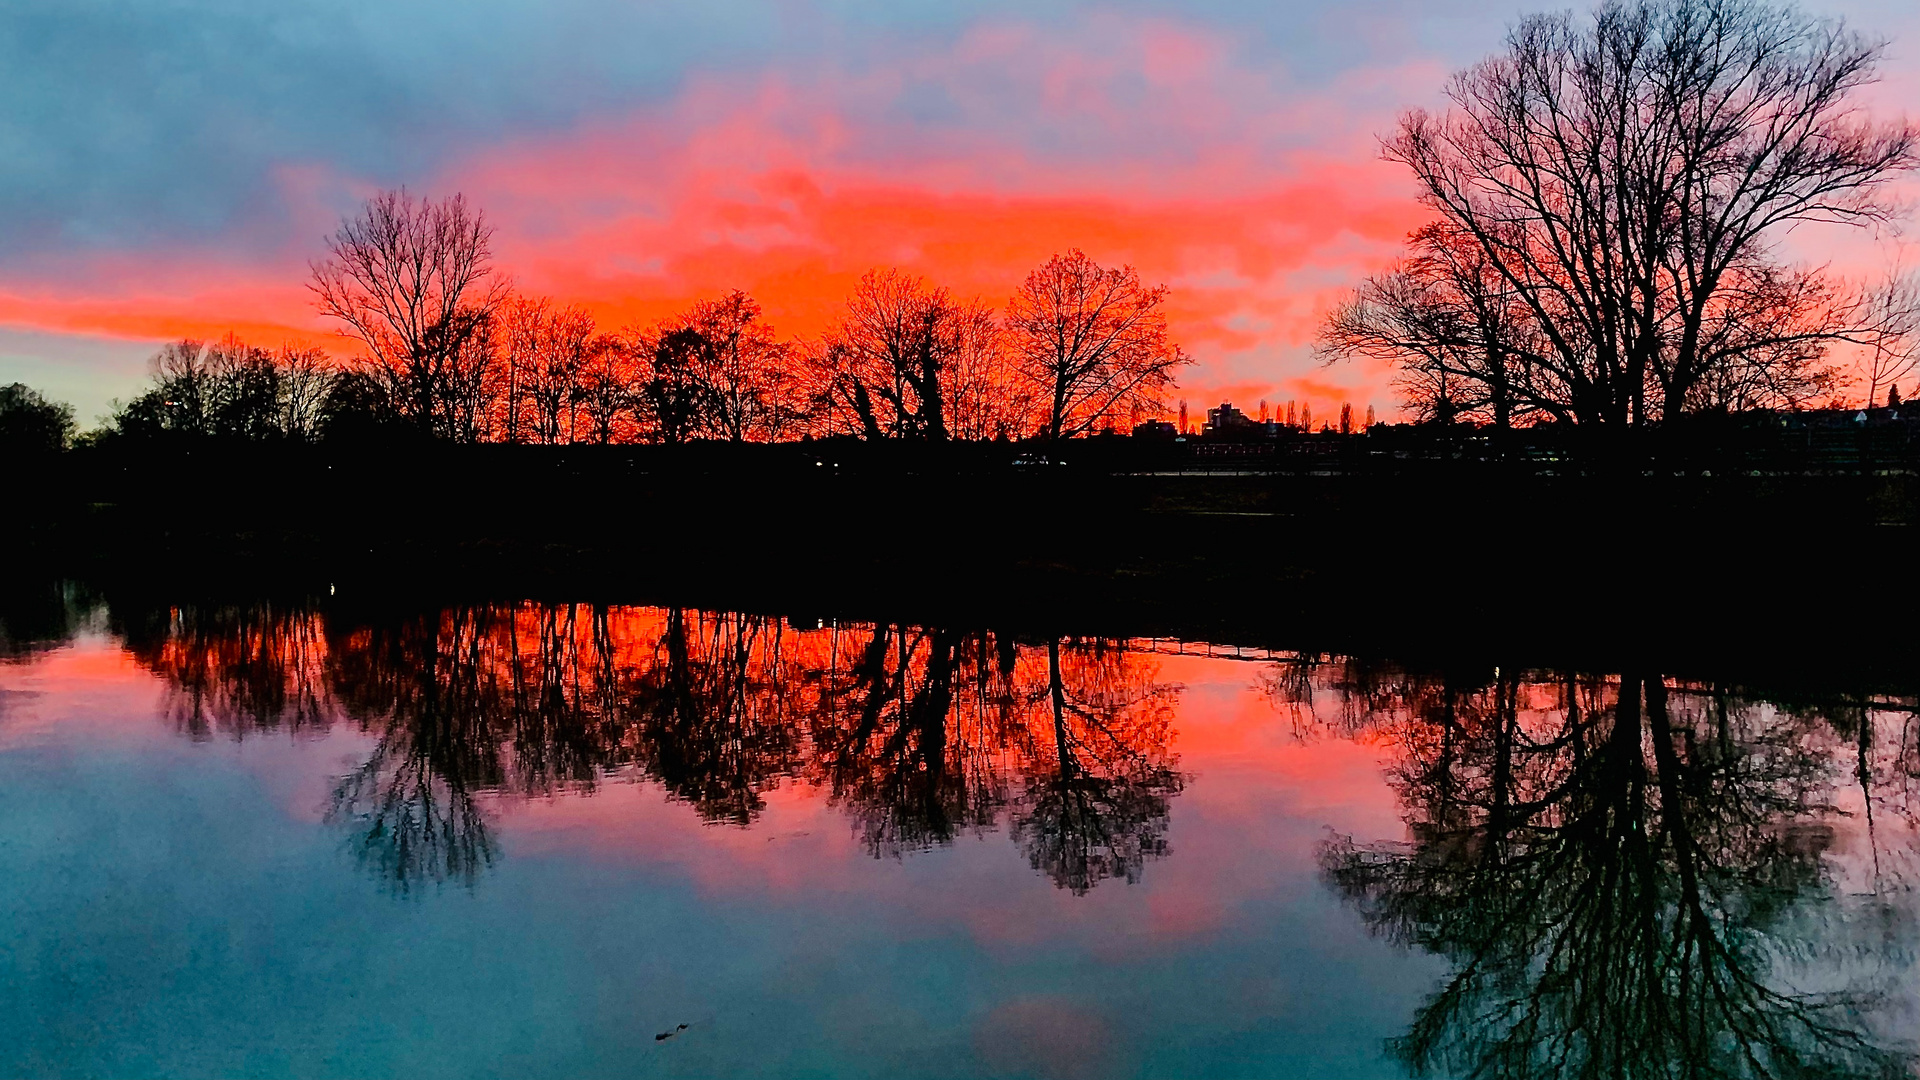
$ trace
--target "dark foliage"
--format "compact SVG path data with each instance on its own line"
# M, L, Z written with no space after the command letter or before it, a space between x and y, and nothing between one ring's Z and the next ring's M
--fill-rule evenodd
M27 458L57 453L66 448L75 432L71 406L48 400L38 391L19 383L0 386L0 461L11 463Z

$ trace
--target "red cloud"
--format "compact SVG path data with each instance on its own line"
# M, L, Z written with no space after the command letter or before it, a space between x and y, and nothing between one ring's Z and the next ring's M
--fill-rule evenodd
M696 84L670 106L599 127L483 147L417 187L428 194L462 190L496 222L499 263L524 288L584 304L606 322L649 322L701 296L741 287L759 298L779 331L815 335L829 323L854 280L874 265L896 265L999 304L1032 266L1071 246L1174 287L1169 311L1178 338L1199 360L1181 394L1205 402L1227 395L1312 398L1318 412L1347 399L1389 401L1380 371L1348 368L1322 376L1307 353L1315 320L1334 292L1385 260L1421 218L1401 176L1372 157L1367 141L1385 117L1356 111L1341 98L1432 77L1426 70L1363 73L1365 84L1288 97L1266 75L1234 67L1222 41L1165 24L1103 20L1077 49L1018 25L979 29L942 54L852 77L768 78L746 92L712 83ZM309 165L283 169L279 185L310 245L267 265L232 266L215 250L87 261L83 286L0 281L0 321L42 329L154 339L235 331L260 341L327 339L301 284L339 193L359 186ZM994 94L1031 91L1032 126L1015 131L904 120L873 109L913 81L942 88L960 113L992 111ZM1086 152L1053 153L1045 143L1056 133L1089 140ZM1145 96L1122 94L1115 86L1133 73L1145 77Z

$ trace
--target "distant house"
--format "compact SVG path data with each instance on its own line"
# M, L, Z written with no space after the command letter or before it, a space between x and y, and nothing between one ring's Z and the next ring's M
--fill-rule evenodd
M1148 420L1135 425L1131 433L1133 437L1169 440L1175 439L1178 435L1178 430L1172 422L1161 420Z
M1777 412L1756 411L1734 415L1739 421L1749 426L1759 422L1770 421L1790 429L1829 429L1855 427L1879 428L1896 427L1912 430L1920 427L1920 410L1903 407L1833 408Z
M1214 441L1243 441L1278 438L1287 426L1278 420L1257 420L1238 409L1229 402L1222 402L1219 407L1207 411L1207 419L1201 433L1202 437Z
M1264 426L1228 402L1222 402L1218 407L1207 410L1207 419L1202 430L1202 437L1231 434L1252 433Z

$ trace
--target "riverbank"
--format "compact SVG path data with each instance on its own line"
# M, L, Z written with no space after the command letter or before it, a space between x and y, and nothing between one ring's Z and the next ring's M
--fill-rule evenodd
M542 597L684 605L1066 633L1182 638L1281 648L1420 657L1437 664L1507 663L1737 672L1845 673L1850 682L1906 681L1914 656L1916 478L1900 470L1753 475L1614 469L1559 472L1501 462L1421 462L1371 470L1129 469L1089 453L1020 456L988 444L935 458L824 444L805 447L418 448L404 455L302 448L69 455L25 486L8 539L10 564L36 576L91 581L126 594L282 592L445 601Z

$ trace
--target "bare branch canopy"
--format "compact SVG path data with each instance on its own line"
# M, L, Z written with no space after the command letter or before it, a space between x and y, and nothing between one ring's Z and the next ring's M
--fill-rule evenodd
M1920 130L1905 122L1878 123L1860 113L1858 91L1874 80L1883 48L1834 21L1765 0L1652 0L1603 4L1587 17L1563 14L1528 17L1510 31L1505 49L1451 79L1444 113L1409 112L1383 147L1385 157L1410 169L1436 222L1413 235L1406 260L1364 284L1327 322L1321 343L1328 358L1368 357L1396 362L1414 411L1445 420L1466 412L1501 425L1525 418L1623 426L1664 420L1703 410L1797 406L1836 387L1830 349L1886 347L1901 320L1822 269L1782 262L1776 246L1787 230L1806 225L1880 226L1899 214L1888 185L1915 167Z

